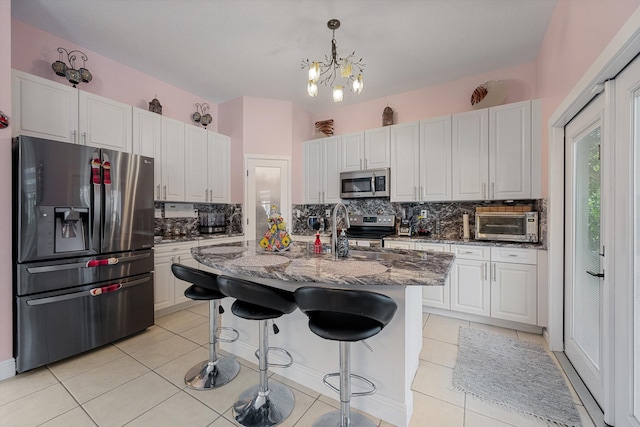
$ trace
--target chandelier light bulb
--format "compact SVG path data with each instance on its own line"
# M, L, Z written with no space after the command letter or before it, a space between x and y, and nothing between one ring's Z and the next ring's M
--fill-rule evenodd
M309 67L309 81L316 83L318 80L320 76L320 70L319 63L317 62L312 62L310 66Z
M333 98L334 102L341 102L343 99L343 87L340 85L336 85L333 89Z
M309 79L307 91L308 89L308 94L310 97L314 97L317 96L318 92L318 87L316 83L314 81L310 80Z
M353 89L354 93L359 94L362 92L363 86L363 78L362 74L359 74L355 80L353 82Z

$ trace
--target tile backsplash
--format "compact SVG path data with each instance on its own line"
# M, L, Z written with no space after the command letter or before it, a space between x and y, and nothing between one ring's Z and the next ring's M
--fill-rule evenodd
M398 220L403 217L410 219L414 229L422 232L432 237L445 240L456 240L461 238L463 224L462 215L468 212L472 239L475 225L475 215L476 208L489 208L506 206L515 210L531 208L539 213L540 241L544 245L546 238L547 199L542 199L509 201L511 202L499 201L447 202L417 203L393 203L386 199L359 199L343 201L350 213L365 215L395 215ZM311 235L315 233L308 221L310 217L316 217L320 219L321 225L320 233L326 233L331 230L332 214L335 204L314 204L312 205L292 205L292 214L291 227L293 235ZM422 217L423 210L426 215Z
M155 202L156 217L154 223L154 235L159 236L171 234L195 235L200 234L199 214L194 217L183 217L165 218L165 202ZM194 211L201 213L224 214L225 233L229 235L243 234L242 217L242 204L203 204L193 203Z

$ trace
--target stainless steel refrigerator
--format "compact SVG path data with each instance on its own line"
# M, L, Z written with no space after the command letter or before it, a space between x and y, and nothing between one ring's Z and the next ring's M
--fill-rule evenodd
M17 372L23 372L101 346L145 329L154 323L153 256L154 207L153 194L154 163L152 158L104 149L21 136L13 140L14 276L14 348Z

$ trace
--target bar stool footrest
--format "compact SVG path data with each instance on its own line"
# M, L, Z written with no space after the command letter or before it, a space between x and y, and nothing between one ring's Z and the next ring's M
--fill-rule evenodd
M275 367L286 368L292 366L293 362L293 358L291 354L286 350L282 348L278 347L268 347L267 354L272 351L283 353L290 361L286 363L268 363L268 367ZM254 352L257 359L260 360L259 349Z
M217 336L218 331L231 331L235 336L228 338L217 337L216 339L218 342L231 343L236 342L239 338L239 332L237 329L229 327L218 327L216 334Z
M352 392L350 396L354 397L372 395L376 393L377 389L375 384L366 378L353 373L349 376L353 379L356 379L363 382L369 386L369 390L358 392ZM340 376L340 373L328 373L323 378L323 383L335 392L340 393L340 389L336 387L328 381L329 378L338 377Z
M342 415L340 411L333 411L323 415L319 418L313 423L312 427L341 427ZM349 425L359 427L376 427L377 425L365 416L359 413L355 412L351 412L349 417L350 421Z

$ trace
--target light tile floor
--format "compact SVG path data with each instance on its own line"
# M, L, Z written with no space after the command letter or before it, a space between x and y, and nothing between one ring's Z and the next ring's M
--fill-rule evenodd
M240 374L234 381L219 389L204 392L187 389L184 384L184 374L192 365L208 357L208 304L203 303L158 319L155 326L138 335L70 359L24 373L0 382L0 427L34 426L100 427L121 426L157 427L192 426L226 427L234 425L230 408L237 394L257 381L256 365L241 359ZM529 340L544 344L542 336L424 313L423 346L420 363L412 388L414 395L414 412L410 427L523 427L544 425L538 421L492 405L452 388L452 375L457 355L459 327L469 327L490 330L522 340ZM320 415L338 407L337 401L326 397L274 374L273 380L288 384L294 391L296 405L291 416L280 425L284 427L309 427ZM585 427L594 426L579 399L569 386ZM373 419L381 427L390 427L389 423Z

